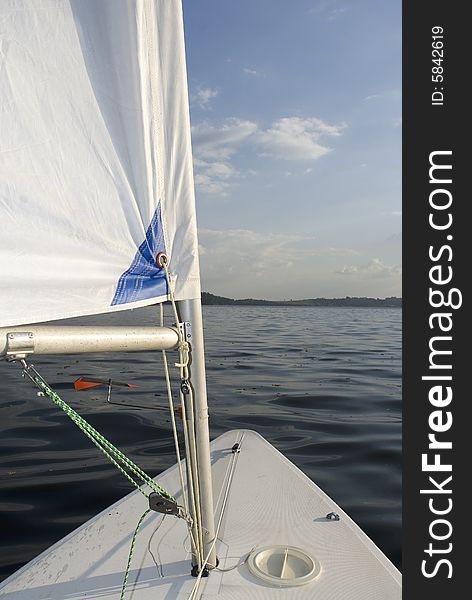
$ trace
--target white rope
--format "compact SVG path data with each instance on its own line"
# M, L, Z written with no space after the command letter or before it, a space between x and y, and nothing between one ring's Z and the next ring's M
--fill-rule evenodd
M223 519L227 504L229 493L233 478L239 453L237 450L232 456L232 460L227 483L223 499L214 539L208 551L207 555L199 572L193 588L187 600L196 600L202 576L209 559L218 539L219 532ZM238 441L239 449L240 449L245 434L243 433Z
M247 561L252 552L255 550L256 546L253 546L246 555L244 559L236 564L232 566L227 568L223 568L215 567L215 570L225 573L225 572L229 572L238 568L239 567L244 565Z
M192 447L192 451L190 455L190 462L192 470L193 481L195 492L194 491L195 500L196 516L198 539L200 547L201 557L203 559L203 537L201 513L200 493L198 467L197 451L195 429L194 425L195 421L195 415L193 398L193 394L190 388L188 396L191 419L191 427L188 428L190 432L190 443ZM201 568L202 562L200 559L199 568Z
M182 465L181 460L179 442L177 428L176 424L172 389L166 351L162 351L167 391L175 449L179 472L184 508L186 515L190 515L188 497L186 492ZM199 546L192 532L193 524L193 519L189 518L187 521L189 528L189 534L196 554L198 559L198 564L201 565L202 561L203 550ZM185 407L182 405L182 418L184 425L184 439L187 455L188 457L188 446L186 438L186 430ZM160 323L162 327L164 323L164 314L163 305L160 303ZM188 488L192 490L192 483L190 480ZM195 506L193 511L195 514Z
M192 388L189 384L187 392L190 415L191 428L187 419L184 392L180 390L184 436L187 459L188 486L194 517L193 524L197 539L192 535L191 526L189 531L195 551L199 570L196 580L188 600L196 600L203 574L216 544L224 516L237 462L239 451L233 453L231 462L225 475L222 488L224 492L220 513L214 538L203 561L203 532L202 528L199 483L197 464L197 454L195 428L195 413ZM188 382L189 374L190 347L185 337L183 326L180 322L179 314L177 308L170 274L168 268L167 257L160 265L164 270L170 299L179 336L179 362L174 365L180 369L181 381ZM163 356L175 444L183 495L184 495L183 472L181 466L177 432L174 415L172 394L167 360L165 350ZM237 443L240 447L244 436L244 432ZM161 304L161 325L163 325L163 309ZM184 497L184 505L188 506L188 502ZM188 452L191 444L193 452ZM237 565L226 570L235 569ZM221 497L220 493L217 504ZM247 556L242 563L246 562Z
M187 495L186 493L180 451L179 441L175 416L173 397L166 351L164 349L162 352L165 376L171 421L176 455L182 492L183 503L185 512L189 515L189 508ZM164 325L164 314L163 305L161 302L160 307L160 324L162 328Z
M195 416L193 396L193 390L189 384L188 391L189 416L192 425L190 428L187 418L185 407L185 398L181 389L180 396L182 408L182 416L187 459L190 499L193 511L193 520L195 531L195 538L192 536L195 548L198 567L201 569L203 557L203 535L201 513L199 481L197 463L197 451L195 429L194 425L195 421ZM178 329L179 341L178 349L179 351L179 362L174 364L180 369L181 381L188 381L189 377L189 372L188 368L190 357L190 348L181 325L176 303L170 274L168 268L167 257L159 264L164 270L168 287L168 292L172 307L176 324Z
M179 343L179 351L180 355L184 359L180 358L181 362L177 363L175 363L175 366L183 369L187 367L189 362L189 344L185 340L181 340Z
M193 477L193 470L191 462L187 457L187 467L188 466L187 472L189 484L188 488L189 490L190 502L192 506L192 514L196 516L196 508ZM188 458L191 455L187 419L184 399L181 393L181 402L183 426L186 455ZM193 523L197 540L192 533L191 536L197 561L199 568L203 560L203 551L199 545L198 528L199 526L196 520Z

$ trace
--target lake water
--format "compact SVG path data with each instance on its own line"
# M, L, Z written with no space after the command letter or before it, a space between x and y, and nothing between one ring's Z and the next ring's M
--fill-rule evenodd
M207 306L204 310L211 434L212 439L229 429L246 428L257 430L309 476L349 514L399 568L401 559L401 313L398 309L303 307L275 307ZM127 481L48 398L38 396L30 381L21 378L20 367L0 362L0 579L5 577L92 516L131 490ZM53 388L83 416L150 474L157 474L175 462L168 414L152 407L167 405L160 352L114 355L38 356L33 363ZM81 375L138 383L139 388L113 390L112 401L142 405L147 408L108 405L104 388L78 393L73 390L72 382ZM158 321L158 311L153 307L125 313L74 320L83 324L152 324Z

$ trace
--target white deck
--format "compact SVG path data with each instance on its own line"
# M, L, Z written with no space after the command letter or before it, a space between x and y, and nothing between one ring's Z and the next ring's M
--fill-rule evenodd
M211 442L215 500L219 500L223 481L231 459L231 447L244 434L222 526L217 547L220 568L225 569L242 562L252 548L271 544L296 546L318 559L321 564L321 574L312 582L302 587L282 588L270 586L252 576L245 564L227 572L213 571L200 587L202 599L241 600L285 599L352 600L401 600L401 575L395 567L341 509L297 468L258 434L250 431L231 431ZM0 585L0 600L74 600L85 599L118 600L132 534L139 518L147 506L145 498L135 491L82 526L25 566ZM152 535L163 516L151 512L139 532L125 600L184 600L190 595L196 579L189 575L190 562L185 522L167 515L158 530ZM165 489L178 496L178 471L174 466L156 479ZM332 510L340 515L340 521L328 521L325 517ZM162 577L148 549L148 544L161 566Z

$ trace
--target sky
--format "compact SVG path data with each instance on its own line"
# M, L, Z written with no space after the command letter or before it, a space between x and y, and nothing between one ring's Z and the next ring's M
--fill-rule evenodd
M401 0L183 0L202 281L202 290L235 298L299 299L317 297L371 296L376 297L401 296Z

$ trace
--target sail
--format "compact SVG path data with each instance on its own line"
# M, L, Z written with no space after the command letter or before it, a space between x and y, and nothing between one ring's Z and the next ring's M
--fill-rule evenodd
M131 308L167 300L168 290L164 272L155 265L158 252L167 253L177 299L197 298L200 294L198 255L182 10L180 0L1 0L0 13L0 327Z

